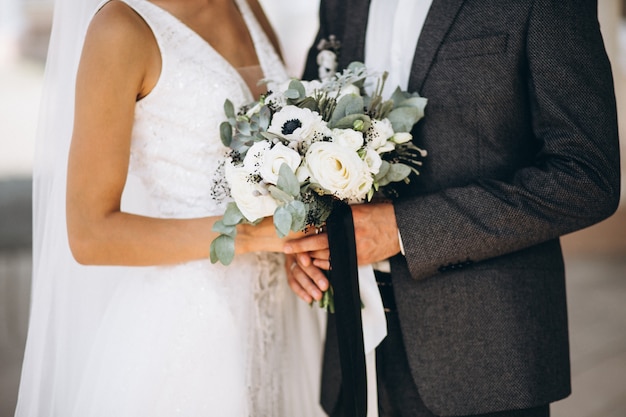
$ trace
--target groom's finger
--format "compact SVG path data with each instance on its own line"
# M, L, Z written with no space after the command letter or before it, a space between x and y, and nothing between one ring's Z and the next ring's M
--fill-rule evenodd
M291 240L287 242L284 246L284 253L288 254L326 250L329 246L328 241L328 237L326 233L321 233L319 234L313 235L299 239Z

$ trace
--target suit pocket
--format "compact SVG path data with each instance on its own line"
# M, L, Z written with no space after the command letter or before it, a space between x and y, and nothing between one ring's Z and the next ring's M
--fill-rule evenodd
M505 33L491 36L448 42L443 44L439 52L438 57L442 60L449 60L472 57L500 54L506 51L508 37Z

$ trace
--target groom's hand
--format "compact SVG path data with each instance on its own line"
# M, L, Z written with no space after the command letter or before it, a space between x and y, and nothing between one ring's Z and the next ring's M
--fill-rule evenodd
M370 203L351 206L354 225L358 265L365 265L385 260L400 252L400 243L394 209L392 203ZM312 259L313 266L328 270L330 266L327 234L323 233L318 235L313 235L300 239L291 240L284 247L284 253L289 254L297 254L298 264L307 268Z

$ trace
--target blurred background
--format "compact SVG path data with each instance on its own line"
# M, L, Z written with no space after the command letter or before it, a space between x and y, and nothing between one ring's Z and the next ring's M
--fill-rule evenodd
M31 173L39 103L53 8L53 0L0 0L0 417L13 416L28 319L31 269ZM622 203L616 214L604 222L562 238L567 274L573 389L571 397L552 405L553 417L626 417L626 194L622 189ZM300 76L306 52L314 37L318 25L316 12L319 0L260 0L279 36L289 73L294 76ZM626 66L626 0L599 0L599 14L606 46L613 65L620 122L623 183L626 183Z

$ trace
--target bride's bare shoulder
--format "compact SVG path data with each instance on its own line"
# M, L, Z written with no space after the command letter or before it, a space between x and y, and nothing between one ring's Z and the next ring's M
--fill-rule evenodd
M112 0L104 5L94 16L88 29L81 59L81 69L79 74L95 74L87 80L91 85L95 78L109 77L111 82L120 82L131 81L137 90L137 96L142 97L149 93L155 84L160 72L160 51L151 29L141 16L125 3L118 0Z
M145 46L145 42L149 42L153 41L153 36L149 27L142 17L124 2L117 0L111 0L102 6L95 14L89 26L87 37L92 38L100 39L109 44L119 44L127 47L140 46Z

